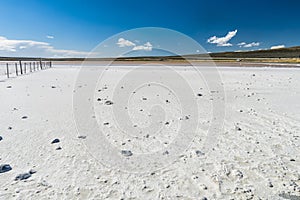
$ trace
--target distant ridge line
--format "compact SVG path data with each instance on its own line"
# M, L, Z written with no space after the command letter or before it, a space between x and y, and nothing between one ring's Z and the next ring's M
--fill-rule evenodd
M198 60L196 59L202 60L206 60L211 58L215 59L222 58L228 59L257 58L300 58L300 46L293 47L283 48L278 49L260 50L249 51L233 52L223 52L203 54L194 54L178 56L150 56L130 57L108 58L52 58L30 57L0 57L0 61L20 61L18 60L27 61L38 61L41 59L45 61L103 61L162 61L183 60L187 59Z

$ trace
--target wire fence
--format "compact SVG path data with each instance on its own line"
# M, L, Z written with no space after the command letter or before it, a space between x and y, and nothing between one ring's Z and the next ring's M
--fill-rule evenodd
M19 60L21 61L1 61L0 64L0 80L20 76L38 71L47 69L52 67L52 62L50 61L23 61Z

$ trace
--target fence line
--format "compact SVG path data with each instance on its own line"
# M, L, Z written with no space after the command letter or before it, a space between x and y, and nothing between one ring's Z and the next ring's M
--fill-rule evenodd
M26 74L34 72L41 70L46 70L44 69L52 68L52 62L50 61L41 61L43 60L37 61L23 61L19 60L18 62L6 62L6 64L3 69L4 69L1 74L1 68L0 71L0 75L6 75L7 78L15 77ZM5 62L1 61L0 64L1 66L1 63L5 63Z

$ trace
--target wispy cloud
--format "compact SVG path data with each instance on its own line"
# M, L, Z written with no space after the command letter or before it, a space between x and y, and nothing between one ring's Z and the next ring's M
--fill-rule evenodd
M120 47L132 47L132 50L137 51L141 50L148 51L152 51L153 46L150 42L146 42L144 45L138 45L135 43L129 40L123 38L119 38L117 43L116 44ZM134 40L138 43L140 41L136 40Z
M123 38L119 38L117 43L119 46L120 47L128 47L135 46L135 43L132 42Z
M232 44L228 42L237 34L237 30L233 30L235 31L229 31L226 36L222 37L213 36L208 39L207 42L213 44L217 44L217 46L221 46L223 47L228 46L232 46Z
M254 42L250 43L240 42L242 43L238 43L238 46L246 48L256 47L260 45L260 43L258 42Z
M149 42L145 43L144 45L134 46L132 50L139 50L152 51L152 47L153 47L151 43Z
M285 45L275 45L277 46L273 46L269 49L276 49L285 48Z
M54 36L50 35L45 36L49 39L54 39Z
M30 40L15 40L7 39L6 37L0 36L0 55L3 56L17 56L48 57L84 57L90 54L88 52L72 50L56 49L48 43Z
M46 46L50 45L48 43L35 41L29 40L10 40L5 37L0 36L0 51L16 52L18 48L20 49L24 49L30 47L38 46L39 47Z

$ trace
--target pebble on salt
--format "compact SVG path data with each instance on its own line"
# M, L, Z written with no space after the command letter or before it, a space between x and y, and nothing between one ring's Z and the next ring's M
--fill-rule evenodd
M33 169L32 169L28 172L31 174L35 174L37 171Z
M194 152L198 155L196 156L202 156L206 154L200 151L201 150L196 150L196 152Z
M60 140L56 138L57 139L55 139L50 143L52 144L61 142L60 141Z
M4 164L0 165L0 173L4 173L9 171L12 170L11 166L8 164Z
M234 128L238 131L241 131L242 129L241 128L236 126L236 128Z
M134 154L129 150L123 150L122 149L121 154L127 157L131 156Z
M15 179L16 181L19 180L23 180L27 179L31 177L31 174L29 173L25 173L17 175Z
M108 100L105 102L105 105L112 105L114 103L112 101Z
M0 141L4 139L2 138L4 137L0 136Z

